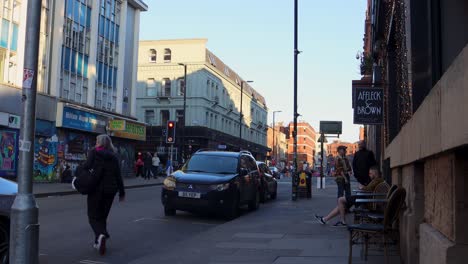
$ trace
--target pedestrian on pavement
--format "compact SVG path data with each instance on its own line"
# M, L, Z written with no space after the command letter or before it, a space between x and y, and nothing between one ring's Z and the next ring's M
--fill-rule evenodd
M157 152L155 152L153 157L152 160L152 165L153 177L156 178L158 177L160 162L160 160L157 154Z
M355 154L353 160L353 166L354 176L359 183L363 186L366 186L371 180L368 174L369 168L377 164L374 155L374 153L366 148L366 142L363 140L358 143L359 150Z
M110 238L107 228L107 220L115 195L119 192L119 200L120 202L124 201L125 196L125 192L122 178L118 159L115 153L115 149L112 143L111 138L107 135L103 134L97 136L96 145L89 153L88 158L83 166L83 169L102 168L100 177L101 177L99 184L95 191L87 195L87 211L89 223L95 234L94 245L101 255L104 255L106 251L106 240Z
M142 157L141 153L138 153L138 156L136 161L135 164L136 177L143 177L144 173L143 167L144 167L143 157Z
M150 152L148 152L145 154L144 161L144 179L149 180L151 178L152 170L152 156Z
M338 147L338 155L335 161L335 180L337 184L338 188L338 192L337 194L338 198L345 195L349 196L351 195L350 182L350 176L352 173L352 171L349 160L346 156L346 151L347 147L342 145Z
M355 196L346 196L344 197L339 197L338 200L337 205L328 215L324 217L319 215L315 215L316 218L320 223L325 225L330 220L339 215L341 220L334 224L335 227L340 227L346 226L346 219L345 217L346 211L354 205ZM381 176L380 169L376 166L372 166L369 171L369 177L371 178L371 182L366 186L359 187L364 191L374 192L377 186L384 181Z

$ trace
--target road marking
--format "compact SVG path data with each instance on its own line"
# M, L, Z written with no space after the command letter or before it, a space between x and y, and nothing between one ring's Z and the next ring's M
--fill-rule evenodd
M168 220L169 219L157 218L139 218L141 219L137 219L132 222L148 221L160 221L167 222Z
M78 263L87 264L107 264L109 263L96 261L88 260L83 260Z
M193 222L191 224L199 225L214 226L218 224L211 223L197 222Z

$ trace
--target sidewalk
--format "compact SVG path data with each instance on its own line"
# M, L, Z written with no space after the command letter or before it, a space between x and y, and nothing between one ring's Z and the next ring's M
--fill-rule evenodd
M71 183L34 183L33 187L33 191L36 198L51 196L65 195L78 194L78 192L72 189ZM123 179L125 188L128 189L143 187L154 186L162 184L163 178L160 177L156 179L145 180L141 178L134 178L136 177L128 178L124 177Z
M235 220L216 227L173 246L171 250L162 253L146 256L130 263L132 264L172 263L229 264L245 264L249 263L262 264L301 264L312 263L316 264L329 263L347 263L349 234L347 229L321 225L314 218L314 213L325 214L336 205L336 185L327 182L327 189L317 190L314 182L313 196L311 200L302 199L293 203L290 198L291 191L289 182L280 182L278 200L262 204L259 210L255 212L244 212L242 216ZM378 263L384 263L383 250L376 249L375 246L369 250L369 261L365 262L360 258L361 246L353 246L353 263ZM394 248L390 248L390 263L400 263Z

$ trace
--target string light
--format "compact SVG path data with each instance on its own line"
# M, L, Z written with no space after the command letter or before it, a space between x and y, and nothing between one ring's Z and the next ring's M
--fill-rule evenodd
M389 43L384 43L383 51L394 50L395 52L394 62L395 68L395 85L390 87L387 75L388 71L388 54L380 54L381 64L381 70L382 82L384 85L384 122L383 135L384 145L386 146L390 143L389 130L390 125L388 115L397 111L399 124L400 129L413 115L412 106L412 89L409 84L408 75L408 58L406 42L406 30L405 23L407 11L403 0L395 0L393 1L388 1L384 4L386 12L385 15L385 26L383 36L388 36L393 29L389 39ZM388 100L390 89L396 89L395 93L397 102L396 109L394 104L390 105Z

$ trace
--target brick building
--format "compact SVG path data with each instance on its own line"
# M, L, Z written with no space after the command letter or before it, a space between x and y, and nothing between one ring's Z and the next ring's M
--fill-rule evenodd
M338 154L338 147L343 145L347 147L347 151L346 155L349 156L353 156L354 154L358 149L358 145L357 143L353 143L345 142L339 140L335 140L331 143L327 144L327 154L331 155L335 158Z
M314 159L316 148L317 133L313 127L309 123L305 122L297 122L297 158L298 164L302 164L306 160L310 165L314 165ZM289 137L288 142L288 161L293 161L294 157L294 139L292 135L294 128L294 124L292 121L289 125L289 129L287 129ZM286 129L283 130L286 131Z

